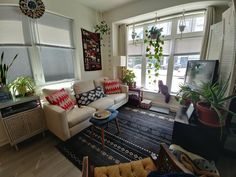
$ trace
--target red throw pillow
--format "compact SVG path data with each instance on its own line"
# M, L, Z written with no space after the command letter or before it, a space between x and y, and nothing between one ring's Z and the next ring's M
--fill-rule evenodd
M57 91L50 95L45 97L50 104L57 105L61 107L62 109L66 110L70 110L74 108L74 102L70 97L68 93L64 90L64 88L62 89Z
M119 81L115 80L105 80L104 82L104 86L105 94L110 94L121 93L121 90Z

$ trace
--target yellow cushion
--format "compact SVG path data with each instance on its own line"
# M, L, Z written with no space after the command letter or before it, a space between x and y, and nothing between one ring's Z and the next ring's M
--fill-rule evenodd
M153 162L151 158L146 158L141 160L135 161L133 161L129 163L123 163L116 165L101 167L95 167L94 170L94 177L146 177L150 171L156 170L155 164Z

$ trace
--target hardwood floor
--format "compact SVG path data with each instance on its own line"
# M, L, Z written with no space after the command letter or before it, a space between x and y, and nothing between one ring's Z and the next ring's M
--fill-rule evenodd
M8 145L0 148L0 177L81 177L82 175L80 170L76 167L68 160L54 147L59 141L56 137L49 133L47 133L45 137L37 136L28 141L26 141L19 145L19 151L17 151L12 147ZM219 170L222 177L236 177L236 158L228 156L221 156L218 161L217 166Z
M19 145L20 150L18 152L13 148L8 145L0 148L0 176L3 177L81 177L81 171L76 167L61 154L54 146L59 141L53 135L47 134L43 139L41 135L34 138Z

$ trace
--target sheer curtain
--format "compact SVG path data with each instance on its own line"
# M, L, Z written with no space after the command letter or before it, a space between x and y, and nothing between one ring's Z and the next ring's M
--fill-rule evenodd
M214 24L215 22L215 8L210 6L210 7L207 8L207 10L205 20L206 20L205 25L205 34L204 34L202 46L200 58L202 61L202 59L206 59L207 50L208 44L209 35L210 31L210 26Z

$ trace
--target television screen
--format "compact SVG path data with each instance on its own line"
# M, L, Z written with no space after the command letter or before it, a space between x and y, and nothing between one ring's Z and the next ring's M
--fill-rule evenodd
M206 83L210 82L212 84L216 81L217 77L218 69L218 60L190 60L192 61L188 61L187 69L185 79L185 84L190 86L193 89L198 89L203 85L201 84Z

